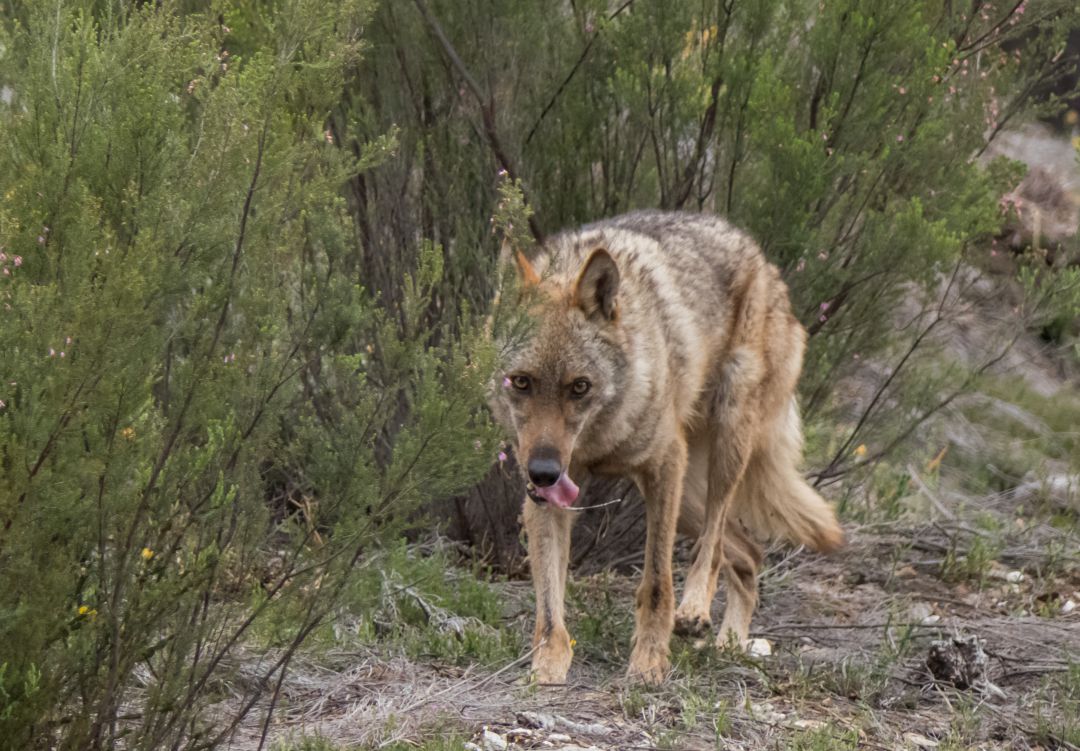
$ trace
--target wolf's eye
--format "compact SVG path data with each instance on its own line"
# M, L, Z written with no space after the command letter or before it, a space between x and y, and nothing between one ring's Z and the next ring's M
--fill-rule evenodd
M516 390L523 392L529 390L531 382L528 376L521 375L517 375L510 378L511 383Z
M579 398L585 395L591 389L591 384L587 379L579 378L572 383L571 388L571 393L575 398Z

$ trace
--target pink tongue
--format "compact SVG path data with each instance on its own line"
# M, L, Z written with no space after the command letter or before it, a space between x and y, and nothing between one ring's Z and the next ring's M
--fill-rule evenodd
M567 473L563 472L556 483L547 487L536 487L534 491L536 495L561 508L568 508L573 504L579 493L579 488L569 477Z

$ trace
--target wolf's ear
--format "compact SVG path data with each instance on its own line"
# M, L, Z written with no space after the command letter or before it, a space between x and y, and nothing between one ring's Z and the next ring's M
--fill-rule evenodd
M576 283L574 291L574 301L588 316L599 315L610 321L615 320L617 313L616 299L620 278L619 271L612 256L604 248L596 248L590 255L584 264Z
M534 267L522 251L516 250L515 255L522 282L527 286L534 286L540 283L540 277Z

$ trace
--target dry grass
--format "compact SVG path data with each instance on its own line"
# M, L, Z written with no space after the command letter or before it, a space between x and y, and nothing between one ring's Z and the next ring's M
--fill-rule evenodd
M571 629L579 643L568 687L540 687L527 683L527 653L497 669L457 665L438 659L407 658L393 641L351 649L346 635L334 649L298 661L286 682L269 736L279 749L300 749L301 738L319 736L327 749L400 746L457 747L463 738L480 738L485 727L521 748L595 745L602 748L889 748L1075 749L1080 674L1068 670L1080 653L1080 558L1076 531L1029 520L1019 527L1011 513L1016 504L992 497L980 511L980 527L971 519L943 518L918 524L902 520L850 529L850 545L832 558L775 550L763 580L762 605L754 623L754 636L770 639L774 654L759 660L675 641L671 681L659 689L645 689L623 681L635 575L609 572L576 580L571 593ZM924 665L930 641L958 632L978 634L991 658L989 679L1001 693L984 695L935 684ZM531 589L526 581L495 583L505 603L503 628L520 630L523 641L530 624ZM256 749L262 729L253 723L233 739L233 749ZM980 544L995 554L967 560ZM1009 582L1009 573L1019 571L1023 579ZM1078 608L1061 612L1071 600Z

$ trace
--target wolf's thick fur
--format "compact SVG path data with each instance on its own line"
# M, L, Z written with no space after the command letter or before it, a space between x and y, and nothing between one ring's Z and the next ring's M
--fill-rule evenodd
M669 667L669 641L673 630L700 636L711 628L710 610L721 571L727 584L727 607L716 641L746 643L756 600L762 538L777 537L827 552L844 541L832 509L799 475L803 439L794 396L807 334L792 314L785 283L749 237L715 216L639 211L552 237L535 260L518 259L525 282L536 286L538 323L528 341L511 353L492 402L497 417L514 433L517 459L533 482L523 510L537 606L533 668L540 682L564 683L573 653L562 616L571 530L576 513L563 507L577 490L569 479L593 473L627 475L635 480L646 503L647 534L644 574L636 596L636 627L628 674L651 683L662 681ZM676 610L672 578L672 554L676 530L697 540L680 605Z

